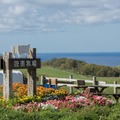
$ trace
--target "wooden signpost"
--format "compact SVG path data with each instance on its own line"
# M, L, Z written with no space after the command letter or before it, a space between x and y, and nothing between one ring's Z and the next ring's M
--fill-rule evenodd
M27 54L27 58L13 58L13 54L10 52L8 52L4 53L3 57L4 58L0 60L1 62L1 70L2 68L4 72L3 87L4 85L3 92L3 97L7 100L8 100L13 97L12 84L13 83L12 78L12 69L27 69L28 75L28 95L32 96L36 94L36 68L40 68L41 67L41 63L40 59L36 58L36 48L29 48L29 50Z

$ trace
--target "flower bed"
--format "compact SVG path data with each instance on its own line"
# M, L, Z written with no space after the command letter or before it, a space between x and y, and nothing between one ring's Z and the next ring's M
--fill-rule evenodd
M1 98L0 101L1 104L0 105L5 106L7 106L11 108L12 105L12 108L19 111L30 112L42 110L50 110L48 109L55 110L60 110L64 108L68 108L70 110L76 111L77 109L89 106L99 105L101 106L112 105L112 102L106 98L101 96L93 95L89 93L84 92L86 93L75 95L68 95L68 93L65 89L55 90L51 88L37 87L37 91L35 96L27 96L27 85L26 85L19 83L14 83L13 86L14 95L13 102L10 106L10 101L7 102ZM0 88L1 91L0 91L2 94L2 85Z
M40 101L44 100L45 97L50 97L48 96L52 95L60 97L66 96L68 93L67 91L63 89L57 90L56 90L52 88L45 88L41 86L37 86L37 88L36 95L34 96L27 96L27 94L28 88L26 84L21 84L23 83L15 82L17 83L13 83L13 90L14 98L17 103L24 103ZM0 96L1 94L0 98L2 98L3 88L3 86L0 86Z
M36 102L25 104L18 104L14 106L13 105L13 109L21 111L31 112L32 111L39 111L40 109L45 110L60 110L64 108L67 108L71 110L75 111L79 108L90 106L98 105L103 106L108 105L112 105L112 102L111 101L106 99L106 98L101 96L97 96L95 95L90 98L87 98L83 96L78 95L74 97L73 95L69 95L64 98L65 99L59 100L55 100L57 99L52 100L48 100L45 102Z

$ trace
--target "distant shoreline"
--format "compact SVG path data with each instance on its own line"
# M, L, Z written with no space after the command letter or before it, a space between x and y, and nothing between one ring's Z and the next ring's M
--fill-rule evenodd
M41 58L41 61L45 61L55 58L69 58L79 60L81 60L91 64L103 65L108 66L119 66L120 64L120 52L98 52L100 53L96 52L90 53L92 52L88 53L38 53L37 56L39 58Z

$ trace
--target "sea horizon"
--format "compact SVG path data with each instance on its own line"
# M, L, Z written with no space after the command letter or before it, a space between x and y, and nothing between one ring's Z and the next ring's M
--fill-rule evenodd
M53 59L54 58L68 58L78 60L84 61L90 64L102 65L107 66L112 66L112 67L116 66L120 66L120 52L66 52L56 53L58 52L54 53L42 53L38 52L37 54L37 58L40 58L42 62ZM2 56L3 54L1 53L0 55Z
M72 59L81 60L86 62L90 64L104 65L107 66L119 66L120 64L120 52L73 52L69 53L66 52L62 53L37 53L37 56L39 59L40 57L42 62L53 59L54 58L68 58Z
M107 54L111 53L109 54L114 53L120 53L119 50L118 52L36 52L39 53L46 54L47 53L51 54L52 53L52 54L56 53L54 54L59 53L57 54L62 53L69 53L67 54L72 53L109 53Z

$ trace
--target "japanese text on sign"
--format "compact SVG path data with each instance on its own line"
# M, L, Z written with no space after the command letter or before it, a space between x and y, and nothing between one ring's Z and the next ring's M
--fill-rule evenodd
M10 68L14 69L27 68L40 68L40 59L9 59L10 64Z

